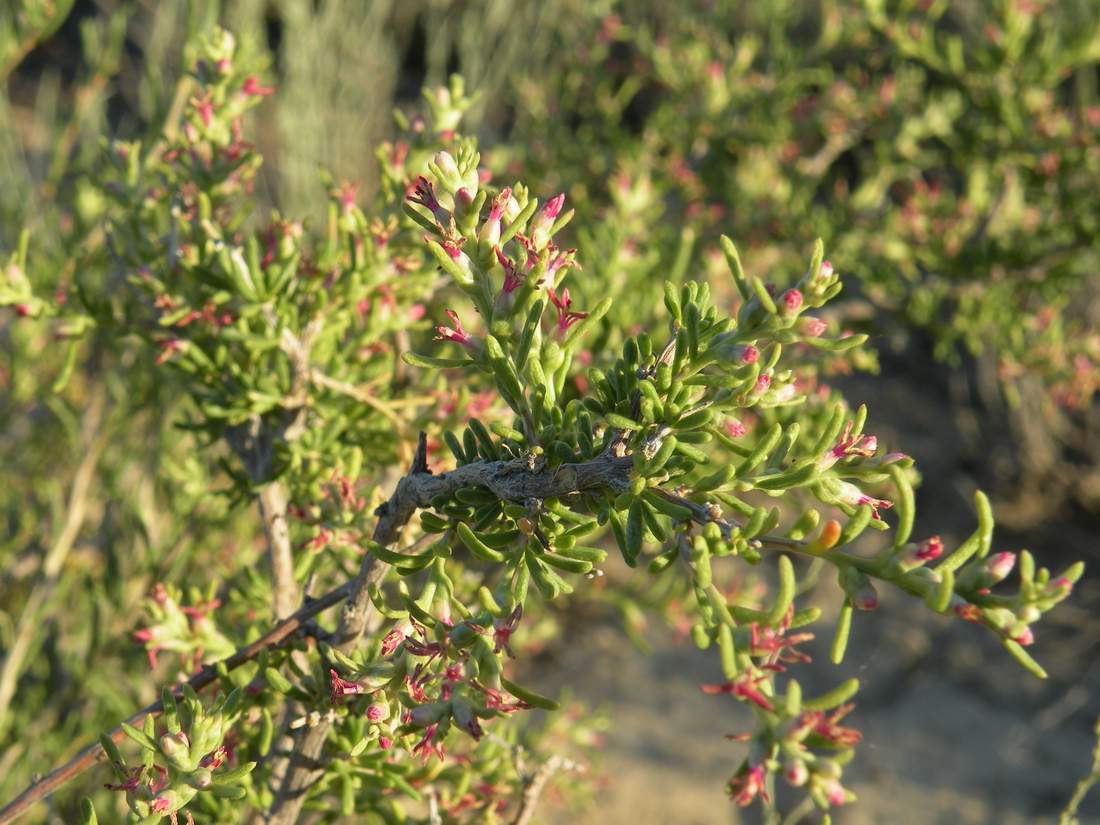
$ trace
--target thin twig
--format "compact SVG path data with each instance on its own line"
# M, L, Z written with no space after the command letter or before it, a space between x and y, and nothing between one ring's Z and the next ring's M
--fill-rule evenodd
M815 803L811 797L807 797L798 805L790 811L782 821L782 825L797 825L813 811L815 807Z
M1100 781L1100 718L1098 718L1094 728L1094 733L1096 740L1092 754L1092 761L1089 774L1084 777L1078 782L1072 795L1064 810L1060 813L1059 825L1077 825L1079 821L1077 817L1077 812L1080 804L1090 789Z
M347 396L367 405L379 412L384 416L400 430L404 429L404 422L394 413L389 404L378 399L365 389L331 377L323 373L313 370L310 377L312 382L320 386Z
M545 786L554 773L563 768L569 767L571 763L560 755L553 755L530 775L525 782L521 800L520 807L510 825L529 825Z

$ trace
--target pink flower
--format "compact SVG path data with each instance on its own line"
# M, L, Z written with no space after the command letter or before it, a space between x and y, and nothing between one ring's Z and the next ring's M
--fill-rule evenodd
M411 676L406 676L406 687L412 699L419 703L426 703L428 698L424 689L423 680L415 679ZM419 667L416 669L419 671Z
M576 262L575 257L577 250L572 248L563 251L559 251L552 247L553 254L550 258L547 265L547 272L550 277L552 282L558 271L563 268L574 267L580 270L580 265Z
M440 203L436 197L432 183L422 175L417 177L412 187L412 192L406 195L406 199L415 204L423 206L430 210L440 226L447 226L450 220L450 214Z
M227 749L222 744L201 759L200 766L212 769L216 769L222 765L227 757Z
M755 363L759 357L759 350L754 345L746 345L740 349L738 356L738 360L743 364L749 365Z
M333 540L333 533L326 527L321 527L317 535L303 544L301 548L314 552L319 552L327 547Z
M156 627L144 628L134 631L133 636L134 640L140 642L145 645L147 653L147 658L150 669L155 669L157 665L157 658L158 654L162 649L162 645L156 642L157 638L161 635L160 628Z
M354 183L345 181L335 190L334 195L340 206L343 212L347 213L354 207L358 189L358 186Z
M851 434L853 426L849 421L841 438L818 461L818 470L824 471L830 468L840 460L856 456L863 457L872 457L877 450L877 438L872 435L863 435L853 438Z
M731 778L727 786L727 790L733 801L740 807L746 807L752 803L758 795L766 803L770 801L765 784L765 772L762 763L753 765L747 765L737 774Z
M441 742L434 742L439 725L437 721L427 727L424 735L412 750L412 754L423 757L427 762L434 753L438 757L440 761L444 761L444 752Z
M811 735L821 738L831 747L844 748L852 747L861 741L862 735L857 729L840 726L839 722L853 710L854 704L849 703L836 708L829 716L823 711L808 710L803 713L797 726L792 733L798 739Z
M531 709L531 706L522 700L506 701L504 695L499 691L481 684L475 680L471 680L471 684L485 695L485 706L490 709L497 710L503 713L512 713L519 710Z
M422 642L410 637L405 640L405 648L408 653L414 656L434 658L442 653L442 646L438 643L433 643Z
M392 654L404 639L404 635L401 630L396 628L384 637L381 647L381 652L383 656L388 656Z
M449 340L461 344L469 349L473 349L473 339L464 329L456 312L449 309L444 311L453 323L453 328L449 328L444 326L436 326L437 334L433 340Z
M454 197L456 210L460 210L464 213L468 213L473 205L473 198L469 191L466 187L460 187L455 193Z
M939 536L934 536L925 540L919 544L914 554L916 559L922 562L927 562L937 559L942 554L944 547L943 543Z
M510 656L515 657L509 646L510 639L516 628L522 616L522 605L517 605L507 619L502 622L498 620L494 622L493 638L494 640L494 652L499 653L502 649Z
M518 272L516 265L509 259L505 256L499 247L494 247L494 251L499 262L504 270L504 278L502 290L505 295L511 294L525 282L527 274Z
M724 432L731 438L738 438L744 436L747 430L744 424L736 418L729 418L723 425Z
M273 87L269 87L261 86L258 79L255 75L249 75L243 83L241 91L247 96L268 96L273 94L275 90Z
M344 697L352 695L356 695L364 693L365 689L357 683L341 678L335 669L330 668L330 698L333 704L339 704Z
M463 254L461 248L466 241L465 237L460 234L452 232L447 232L442 240L441 245L444 250L452 260L458 261ZM468 269L468 263L462 269Z
M183 350L186 343L183 339L171 339L161 344L161 350L154 360L155 365L160 365L166 362L175 354Z
M589 313L571 311L569 308L572 302L567 288L563 290L560 298L551 287L548 292L551 301L558 311L558 318L557 327L559 332L563 333L569 329L573 324L587 317Z
M967 603L954 606L954 612L958 617L973 623L981 623L982 619L982 612L980 608L973 604Z
M879 460L879 465L884 466L906 460L911 460L911 457L907 454L895 451L887 454Z
M125 780L119 784L104 783L104 787L108 790L129 792L137 789L140 783L143 770L141 766L137 766L123 767L117 763L115 763L117 767L124 771L127 775Z
M745 672L740 675L733 681L721 684L700 685L700 689L704 693L710 695L718 695L727 694L732 695L736 698L747 700L767 711L772 711L774 706L768 697L758 689L757 685L768 678L766 673L753 677L751 673Z
M464 681L462 666L458 664L452 664L447 667L444 672L444 679L450 683L456 683Z
M171 801L166 797L162 795L158 795L151 803L150 808L154 813L167 813L171 807Z
M180 610L184 614L193 622L198 622L207 617L212 612L221 606L221 599L215 599L209 602L202 603L192 606L181 605Z
M381 722L384 718L384 713L382 708L380 705L372 704L366 709L366 717L370 722L375 723Z
M511 189L506 187L494 198L492 206L490 210L489 220L500 220L511 197Z
M837 500L852 507L868 505L872 508L872 519L881 520L878 509L889 509L893 508L893 503L887 500L874 498L866 494L850 482L841 481Z
M205 127L209 127L212 123L215 110L213 99L208 91L202 95L191 98L191 105L199 116Z
M756 623L751 623L751 643L750 652L752 656L764 657L766 666L770 668L782 668L781 663L802 663L812 661L808 655L796 649L796 646L814 639L814 634L808 632L785 635L788 627L791 614L789 612L787 618L776 628L760 625Z

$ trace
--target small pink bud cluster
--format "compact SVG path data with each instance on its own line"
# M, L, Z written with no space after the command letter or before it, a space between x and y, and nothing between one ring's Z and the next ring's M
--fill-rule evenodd
M939 536L934 536L917 543L911 542L906 544L897 552L896 563L902 572L913 570L939 558L943 554L944 546Z
M511 199L511 188L504 188L493 200L489 215L481 229L478 239L480 245L495 249L498 257L502 257L498 245L500 241L501 229L501 222L508 204Z
M746 427L740 420L733 418L728 418L723 425L723 430L725 434L732 438L738 438L744 436L747 431Z
M772 380L772 376L768 373L762 373L757 378L753 386L750 390L745 399L745 404L749 405L758 401L766 394L771 386Z
M548 201L533 221L529 229L530 244L534 251L539 252L545 248L550 241L550 231L554 223L560 214L565 202L565 194L559 194Z
M804 316L799 319L798 329L801 334L808 338L815 338L819 337L825 333L828 327L827 323L823 320L819 318L810 316Z
M999 552L991 556L980 563L972 563L959 572L957 576L957 587L962 591L975 593L982 596L989 595L993 587L1005 580L1011 573L1015 566L1017 558L1013 552Z
M792 288L782 293L779 300L778 307L780 316L788 317L796 315L802 306L803 302L803 295L798 289Z
M986 564L986 569L993 583L998 583L1007 578L1014 568L1016 563L1016 554L1009 552L1000 552L991 557Z

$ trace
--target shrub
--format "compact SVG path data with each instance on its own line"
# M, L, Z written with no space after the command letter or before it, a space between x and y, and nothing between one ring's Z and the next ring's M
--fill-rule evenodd
M554 32L568 63L520 83L509 152L534 174L569 187L581 212L625 229L617 240L625 258L636 245L661 267L693 271L704 264L719 231L737 236L748 261L765 274L795 267L807 232L823 237L857 289L830 309L846 327L873 335L881 351L917 355L925 345L948 365L972 364L962 376L964 404L980 403L997 424L968 428L976 457L998 456L989 478L1012 478L1004 492L1033 491L1035 518L1057 509L1067 497L1093 507L1091 482L1075 468L1095 461L1086 434L1100 351L1094 324L1096 215L1088 185L1100 164L1096 78L1099 17L1093 4L955 4L870 1L811 3L777 1L744 6L682 5L665 13L641 2L564 16Z
M562 619L555 606L579 589L625 600L616 582L598 588L612 543L626 566L668 581L659 601L684 604L697 645L716 649L726 681L702 689L744 703L754 714L746 748L731 746L730 798L776 819L777 776L824 812L853 800L841 779L860 733L844 724L859 684L851 678L820 696L804 697L795 675L820 610L797 605L806 561L834 569L844 595L830 656L840 665L854 614L876 608L876 587L893 586L937 612L985 626L1029 672L1044 675L1028 651L1039 618L1069 594L1083 566L1052 575L1029 554L991 553L992 513L979 493L976 532L956 548L914 531L913 461L867 433L867 408L852 409L818 377L856 357L867 336L848 334L821 313L842 286L819 241L805 263L777 285L746 272L729 237L718 241L728 272L720 282L622 283L615 263L564 248L574 215L563 194L541 199L523 183L494 186L473 139L458 133L469 103L460 80L429 94L401 140L379 147L379 192L364 204L353 187L329 180L326 218L315 227L282 215L252 216L260 157L243 135L242 116L271 94L255 58L215 29L189 46L189 70L156 137L144 142L108 141L55 216L59 233L33 224L7 254L0 304L10 308L13 415L47 454L62 431L83 457L67 496L34 481L36 456L11 465L34 491L26 507L7 497L13 557L44 558L17 632L23 647L46 646L76 678L59 687L53 664L32 663L12 696L28 653L4 661L5 723L26 749L63 700L91 708L95 723L127 715L159 683L161 696L0 812L3 823L105 755L115 776L97 800L102 811L124 799L135 822L187 815L224 823L261 811L268 822L295 822L306 805L328 819L360 813L381 821L526 821L553 772L575 789L598 718L564 725L529 718L558 704L527 686L524 664ZM75 552L90 499L101 503L102 539L126 542ZM59 613L57 640L42 639L45 605ZM752 569L767 588L738 587L732 569ZM145 591L145 618L135 631L126 609ZM881 533L869 554L851 546L867 530ZM38 532L52 506L57 512L46 549ZM317 617L340 604L339 619L325 627ZM53 418L40 429L26 419L48 410ZM578 238L603 231L590 215ZM999 587L1018 564L1018 586ZM139 646L117 645L127 629Z

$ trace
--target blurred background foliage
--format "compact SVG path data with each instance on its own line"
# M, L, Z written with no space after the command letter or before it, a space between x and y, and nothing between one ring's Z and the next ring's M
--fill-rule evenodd
M592 294L626 284L658 284L660 274L699 273L717 264L701 253L720 230L739 240L750 267L783 283L814 236L822 236L855 288L838 312L846 326L876 334L881 354L908 362L931 354L959 371L949 380L960 424L995 490L1016 501L1020 527L1070 502L1092 507L1100 493L1089 404L1099 379L1100 341L1093 332L1098 213L1092 201L1100 165L1097 6L1087 0L965 3L857 1L728 3L699 0L668 6L646 2L323 2L252 0L177 3L24 1L0 23L7 94L1 102L0 166L7 182L0 196L1 236L9 249L24 216L47 222L58 186L78 189L101 133L138 136L169 113L186 37L220 20L271 65L281 93L257 113L252 135L267 161L259 183L261 202L288 214L321 216L327 191L318 169L371 190L377 183L373 148L394 131L390 110L458 70L478 96L465 121L488 148L488 164L499 174L531 174L565 189L583 217L604 217L577 238L582 258L601 263L588 282ZM654 297L642 287L639 307Z
M866 0L654 3L643 0L403 0L248 0L163 3L152 0L16 0L0 9L0 258L19 248L21 227L29 227L34 270L60 289L74 282L66 250L86 246L89 265L105 266L100 196L90 182L101 154L100 135L152 140L182 106L183 44L218 21L234 32L252 59L266 64L279 93L251 114L248 132L266 161L256 182L261 209L323 220L331 187L318 171L359 184L366 197L380 185L375 148L394 135L393 111L458 71L476 96L464 128L481 136L486 165L507 181L520 174L566 194L578 211L574 239L588 268L571 280L579 306L613 293L617 318L652 319L662 282L704 275L721 267L709 252L719 231L736 238L749 269L781 285L796 280L813 237L822 236L849 289L829 322L871 334L879 357L855 366L902 372L950 394L976 475L1015 507L999 509L1001 518L1023 528L1072 507L1093 511L1100 501L1100 459L1093 400L1100 378L1100 340L1096 334L1100 158L1100 6L1089 0L967 2ZM141 601L157 580L205 585L260 554L255 519L216 495L225 476L165 414L179 398L170 381L136 365L137 350L96 330L80 353L56 340L79 331L19 323L8 315L0 324L0 603L0 798L6 798L69 747L153 698L151 686L125 674L144 672L144 653L129 638ZM591 348L620 345L622 333L609 322Z

